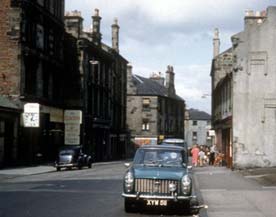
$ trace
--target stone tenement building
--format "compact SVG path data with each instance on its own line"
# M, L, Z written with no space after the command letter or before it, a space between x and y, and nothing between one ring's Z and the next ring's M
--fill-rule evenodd
M35 159L37 153L43 156L45 160L53 160L58 146L63 140L63 103L62 99L63 87L62 79L63 77L63 45L64 27L63 23L64 9L64 1L46 0L29 1L19 0L1 0L0 19L0 93L1 97L0 102L0 166L12 165L20 162L27 163L32 163ZM27 103L39 103L40 107L40 127L36 128L23 128L20 124L20 115L23 111L23 105Z
M82 28L82 19L79 12L68 13L65 19L66 25L64 25L64 1L48 0L29 1L25 0L2 0L0 14L0 149L0 167L18 164L32 164L42 160L47 161L54 161L59 147L63 145L82 145L90 153L94 153L97 161L104 160L117 159L124 156L127 143L126 118L126 90L127 62L119 53L119 26L116 19L112 27L112 48L101 42L100 23L101 18L97 9L93 17L93 30L85 33Z
M191 108L191 109L186 110L185 115L185 124L184 122L185 130L185 140L187 143L188 147L192 147L194 144L211 146L212 144L212 137L213 136L209 135L209 131L211 128L211 116L207 113L206 112Z
M128 77L127 100L127 124L131 134L131 139L136 145L151 144L156 144L163 139L172 137L177 138L184 138L184 119L185 101L177 95L176 96L174 84L174 74L172 66L168 66L166 73L166 80L159 74L153 74L149 79L136 75L132 75L132 68L129 64L128 69Z
M212 104L213 126L216 132L217 144L226 155L227 166L235 168L256 167L269 167L276 166L276 115L276 66L275 62L276 56L276 51L275 47L276 41L275 35L276 27L276 7L268 7L266 11L260 12L247 11L244 20L244 30L241 32L231 37L232 47L223 53L219 53L219 42L218 31L215 32L214 43L214 57L211 70L212 82L212 94L213 102Z
M126 128L126 105L127 65L128 61L119 54L119 26L116 18L111 26L112 38L112 48L102 42L102 36L100 31L101 21L99 14L99 10L95 8L95 12L92 18L92 31L83 31L83 20L79 11L75 11L66 13L65 18L65 26L67 33L65 37L66 48L65 56L66 66L66 84L68 91L65 95L66 108L69 110L78 110L82 111L83 116L81 134L80 140L86 150L90 153L94 153L97 161L119 159L125 156L125 151L128 144L128 136Z

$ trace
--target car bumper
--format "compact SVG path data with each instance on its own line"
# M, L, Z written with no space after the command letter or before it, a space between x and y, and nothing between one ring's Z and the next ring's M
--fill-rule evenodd
M68 167L75 167L79 165L75 163L66 163L60 164L62 163L58 164L55 164L56 169L57 168Z
M170 196L151 195L137 194L132 194L122 193L122 196L126 198L144 199L150 199L167 200L172 200L176 201L185 200L190 200L194 198L196 198L197 197L193 195L189 196L174 195Z

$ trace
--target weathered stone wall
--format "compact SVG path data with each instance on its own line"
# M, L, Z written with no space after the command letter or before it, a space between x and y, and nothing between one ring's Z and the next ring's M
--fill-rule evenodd
M267 17L260 18L254 16L245 18L245 30L241 33L236 35L232 40L234 49L233 53L236 59L236 63L234 67L233 78L233 159L234 167L257 167L276 166L276 84L276 20L276 7L269 7L267 11Z
M16 8L10 8L10 0L2 0L0 10L0 95L9 95L11 96L20 94L20 51L18 42L19 38L20 26L20 9Z
M146 97L140 96L128 96L127 99L127 124L129 129L131 129L131 133L134 138L136 135L148 137L152 137L157 136L157 113L158 97L156 96L144 96ZM149 121L149 130L147 131L142 130L142 127L143 119L148 119ZM143 98L149 98L151 103L150 104L149 108L145 109L143 109Z

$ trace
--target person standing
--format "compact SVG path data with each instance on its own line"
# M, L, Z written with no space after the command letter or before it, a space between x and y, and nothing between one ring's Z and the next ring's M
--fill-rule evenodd
M216 147L217 146L213 144L210 149L209 164L210 165L214 165L215 155L217 151Z
M199 152L200 151L197 145L194 145L194 146L191 151L192 157L192 165L196 167L198 162L198 158Z
M201 168L205 163L205 155L206 157L204 150L203 152L203 148L201 148L199 154L198 152L199 158L199 162Z

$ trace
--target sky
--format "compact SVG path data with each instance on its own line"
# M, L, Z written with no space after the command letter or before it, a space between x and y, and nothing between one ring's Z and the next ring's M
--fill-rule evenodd
M133 73L144 77L148 77L153 73L161 72L164 77L168 65L173 65L175 74L175 86L177 95L181 96L186 102L187 109L192 108L201 110L211 113L211 80L210 73L213 54L213 30L218 27L220 34L220 50L221 52L231 47L231 36L244 30L243 29L245 11L251 9L255 11L263 11L269 6L276 6L276 0L83 0L79 1L75 0L65 0L65 7L66 11L71 11L76 10L81 11L84 22L84 28L89 29L92 23L91 17L94 13L95 8L99 9L102 18L101 25L102 41L111 47L111 28L114 18L118 18L118 23L120 27L119 44L120 54L129 61L133 68Z

